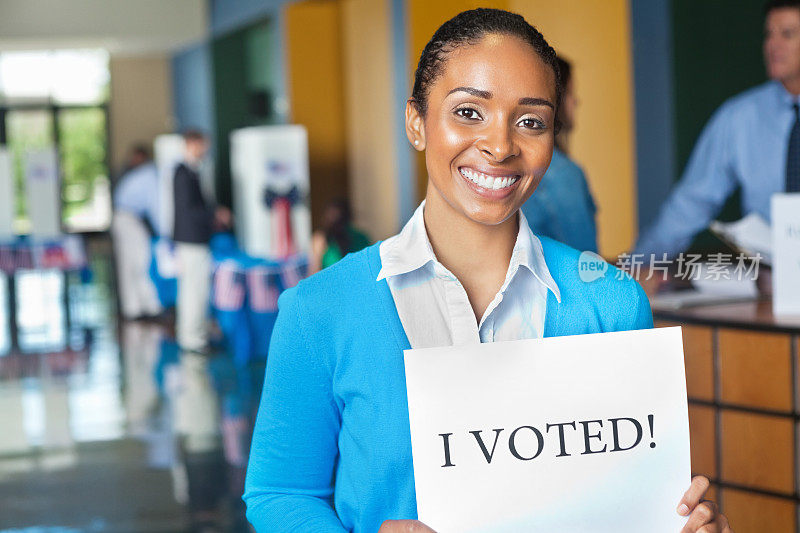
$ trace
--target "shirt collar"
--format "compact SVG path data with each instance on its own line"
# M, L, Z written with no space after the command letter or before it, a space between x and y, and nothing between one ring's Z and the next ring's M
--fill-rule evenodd
M788 92L781 82L774 80L770 80L773 86L778 98L780 102L788 107L792 106L796 103L798 103L798 97Z
M409 221L397 236L385 242L381 249L382 267L376 280L378 280L408 273L419 269L430 263L437 262L425 229L423 213L425 200L418 207ZM546 263L541 242L532 232L522 211L519 210L519 230L512 254L504 289L520 267L524 267L530 271L536 279L552 291L557 300L561 301L560 290L551 275Z
M379 280L407 273L421 268L431 261L435 263L436 259L429 241L424 225L423 213L425 202L424 199L399 234L385 242L381 247L381 257L382 267L377 279Z

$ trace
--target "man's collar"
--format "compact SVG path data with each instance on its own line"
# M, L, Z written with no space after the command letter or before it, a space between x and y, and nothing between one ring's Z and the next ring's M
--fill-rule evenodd
M776 80L771 80L776 93L781 103L787 105L785 106L790 107L798 102L798 96L790 93L780 81Z

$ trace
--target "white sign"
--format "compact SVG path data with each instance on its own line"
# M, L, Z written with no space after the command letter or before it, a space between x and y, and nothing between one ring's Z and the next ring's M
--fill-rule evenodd
M308 197L309 191L308 141L306 129L302 125L255 126L231 132L231 166L233 186L233 196L237 222L237 235L244 249L248 254L260 257L279 258L294 253L309 253L311 237L311 222ZM283 198L288 199L284 202L274 202L270 199Z
M26 188L28 204L28 213L30 221L30 232L32 236L48 239L56 238L61 235L60 211L61 201L61 195L57 156L55 148L50 148L26 152L25 157Z
M13 226L15 211L15 201L16 197L14 185L11 155L6 148L0 146L0 242L10 240L14 235L14 230Z
M405 360L418 518L438 532L483 532L679 532L686 522L675 510L690 481L689 429L681 331L679 327L573 336L405 351Z
M778 315L800 315L800 193L773 194L771 205L771 216L773 228L773 246L774 250L773 271L773 314Z

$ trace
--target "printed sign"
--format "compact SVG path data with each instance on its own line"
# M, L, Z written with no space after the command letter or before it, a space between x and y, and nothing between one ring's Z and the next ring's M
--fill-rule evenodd
M675 510L690 481L689 430L681 328L656 329L412 350L405 351L405 360L418 518L436 531L448 532L572 532L679 532L686 522Z

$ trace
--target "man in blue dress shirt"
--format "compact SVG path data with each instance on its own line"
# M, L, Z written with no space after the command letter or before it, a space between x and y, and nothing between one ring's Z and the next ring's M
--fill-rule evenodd
M155 286L149 275L149 269L151 258L151 237L158 225L159 178L156 166L150 159L146 146L138 145L133 148L127 165L114 189L113 199L114 211L111 230L115 253L120 310L124 319L133 319L155 317L163 311Z
M763 52L769 81L729 99L713 115L698 140L682 177L663 206L654 224L641 236L633 253L645 255L645 264L652 253L659 259L664 252L673 257L687 248L695 234L705 229L737 186L741 186L743 214L756 213L770 221L770 198L773 193L800 191L800 118L798 114L798 96L800 92L800 0L772 0L766 7L765 32Z

